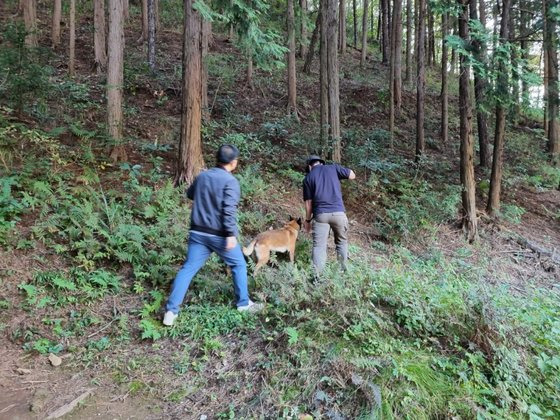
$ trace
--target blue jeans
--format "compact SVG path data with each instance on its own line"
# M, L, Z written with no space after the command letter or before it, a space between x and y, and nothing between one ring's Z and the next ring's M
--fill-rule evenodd
M201 268L214 251L231 269L233 275L234 289L238 307L248 305L249 301L247 281L247 272L246 263L239 244L234 248L230 250L226 250L226 238L217 236L200 234L191 230L189 238L186 260L177 274L172 286L171 293L167 301L166 310L177 314L186 294L192 279Z

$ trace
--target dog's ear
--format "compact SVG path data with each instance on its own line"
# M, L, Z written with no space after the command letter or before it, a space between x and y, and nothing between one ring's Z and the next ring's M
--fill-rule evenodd
M290 214L289 218L289 222L290 221L294 220L292 216Z

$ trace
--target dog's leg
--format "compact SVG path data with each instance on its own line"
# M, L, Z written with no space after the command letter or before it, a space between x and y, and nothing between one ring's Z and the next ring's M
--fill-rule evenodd
M290 262L293 263L295 258L295 245L289 249L289 254Z
M260 268L268 263L270 256L270 251L268 248L256 245L255 249L255 253L257 258L257 263L255 267L254 273L256 274Z

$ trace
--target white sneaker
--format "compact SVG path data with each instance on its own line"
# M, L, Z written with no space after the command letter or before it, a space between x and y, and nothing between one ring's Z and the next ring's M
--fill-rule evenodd
M166 326L172 326L174 322L178 316L178 314L174 314L173 312L169 311L168 310L165 314L163 321L163 324Z
M241 312L246 311L253 313L258 312L264 309L264 304L260 303L255 303L252 301L250 299L248 305L243 306L239 306L238 305L237 310Z

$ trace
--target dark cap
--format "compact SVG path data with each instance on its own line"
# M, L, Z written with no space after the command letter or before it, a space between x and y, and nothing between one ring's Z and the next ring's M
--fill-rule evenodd
M237 159L239 155L239 151L237 147L231 144L227 144L220 146L216 154L216 158L218 163L224 164L228 164Z
M309 155L306 161L306 167L307 165L311 165L314 163L318 161L319 162L322 164L325 164L325 162L320 156L316 155Z

